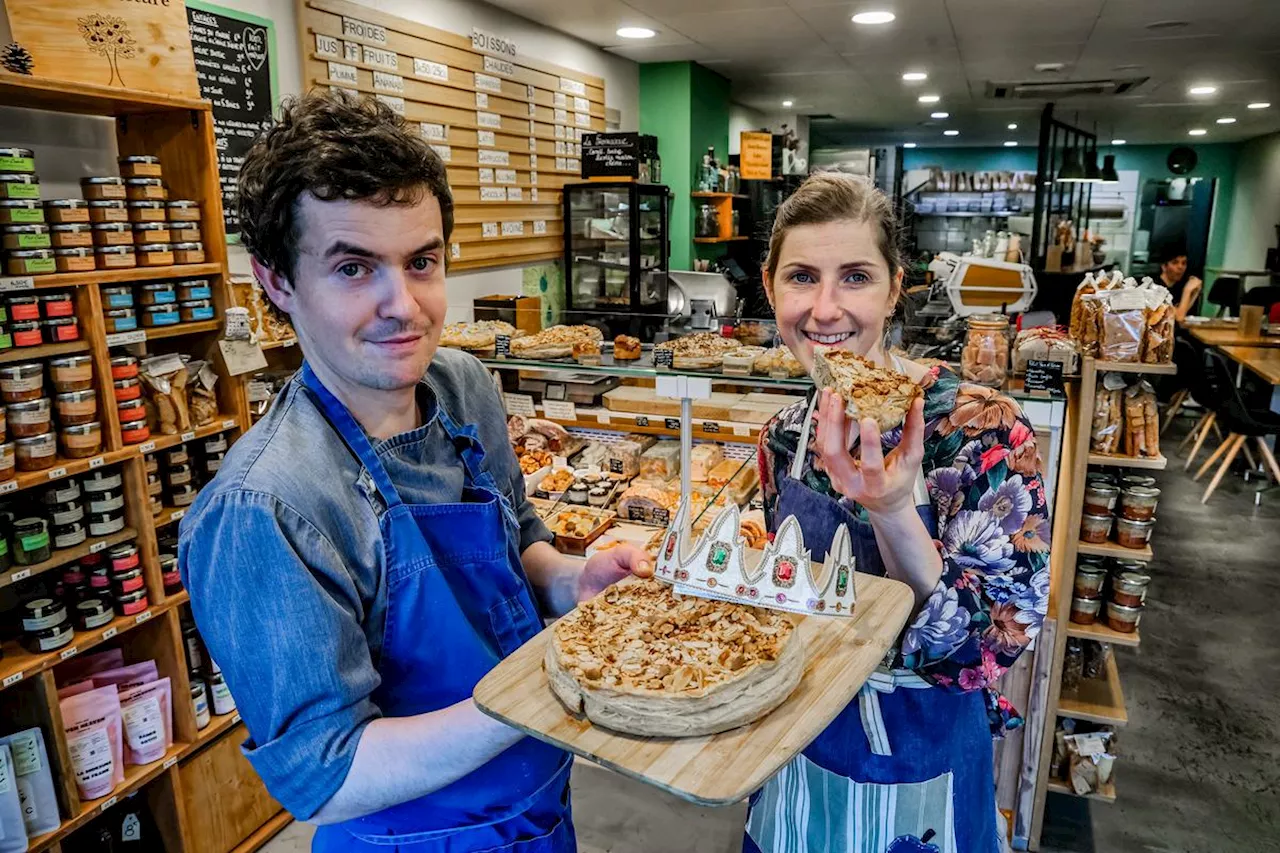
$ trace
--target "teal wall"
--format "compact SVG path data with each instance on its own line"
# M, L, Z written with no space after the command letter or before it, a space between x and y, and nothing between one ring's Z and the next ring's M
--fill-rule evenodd
M1012 148L997 147L993 148L927 148L907 149L903 151L904 170L936 167L950 171L1034 171L1037 166L1037 150L1033 147Z

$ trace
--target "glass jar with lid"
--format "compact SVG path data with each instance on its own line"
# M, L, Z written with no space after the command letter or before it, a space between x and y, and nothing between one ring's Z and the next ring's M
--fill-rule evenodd
M1007 316L1000 314L980 314L971 316L968 320L966 337L961 356L963 378L968 381L997 388L1007 379L1009 360L1009 324Z

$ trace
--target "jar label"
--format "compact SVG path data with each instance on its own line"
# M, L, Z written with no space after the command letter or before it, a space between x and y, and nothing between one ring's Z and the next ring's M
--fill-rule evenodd
M104 513L119 509L123 506L124 500L123 495L117 495L116 497L108 499L104 501L91 501L90 506L90 512L95 513Z
M81 543L86 540L86 534L85 530L82 526L77 528L74 532L55 537L54 542L55 547L60 549L72 547Z
M164 325L177 324L180 320L180 315L176 312L157 312L149 315L149 319L153 325Z
M77 340L79 337L79 329L77 324L66 324L53 327L55 335L56 341L66 341Z
M30 411L25 411L21 410L15 411L11 409L8 413L8 421L13 424L27 425L38 424L43 424L49 422L49 412L37 409Z
M215 714L222 715L229 713L235 710L236 706L229 689L224 681L214 681L211 689L213 701L213 709Z
M191 301L201 299L211 299L211 288L204 286L187 288L186 295L186 301Z
M16 345L21 347L34 346L38 345L42 343L41 331L37 329L32 331L21 331L13 334L13 340Z
M7 538L0 537L0 555L7 555L9 551L8 543Z
M105 727L101 726L90 729L82 734L67 737L67 745L76 779L82 793L109 789L114 771L113 754L109 738Z
M19 234L17 242L20 249L37 248L45 248L50 247L51 243L49 234Z
M38 259L22 260L18 262L24 272L29 274L44 273L51 273L56 271L56 261L52 258Z
M131 308L133 305L133 298L131 293L125 293L121 294L111 294L108 298L107 303L107 307L112 308Z
M94 536L105 536L122 530L124 526L124 520L122 517L102 522L90 524L89 533Z
M0 334L0 350L8 349L13 346L13 340L11 335L7 333Z
M65 611L61 611L57 613L36 618L24 618L22 621L23 630L30 632L41 631L61 623L65 618Z
M26 776L40 771L44 765L41 756L43 751L35 734L29 731L20 734L9 736L9 745L12 753L15 775L20 776Z
M107 610L97 615L90 617L86 617L84 621L84 629L89 630L103 626L111 621L114 617L114 611Z
M32 183L11 183L7 185L7 197L11 199L36 200L40 198L40 185Z
M26 173L35 171L35 159L28 157L6 156L0 158L0 172Z
M150 293L150 299L153 304L165 304L177 302L176 295L176 291L172 290L159 290Z
M42 389L43 385L43 375L37 375L29 378L17 378L9 380L4 380L0 385L0 389L7 393L24 392Z
M49 532L45 531L38 534L20 537L20 546L23 551L33 551L47 547L50 541L48 533Z
M52 637L41 640L38 645L40 651L50 651L58 648L70 642L73 637L73 631L72 627L68 622L63 630Z
M214 313L212 306L201 308L189 309L190 311L192 321L203 321L213 319Z
M44 213L42 209L38 208L18 208L10 210L10 218L13 223L26 224L38 224L44 222Z

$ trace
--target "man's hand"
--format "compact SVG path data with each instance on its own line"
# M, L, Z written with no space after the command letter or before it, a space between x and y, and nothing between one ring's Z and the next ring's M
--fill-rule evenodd
M577 593L577 602L588 600L610 585L630 575L645 578L653 576L653 564L646 552L634 545L627 543L621 543L609 549L595 553L587 560L580 577Z

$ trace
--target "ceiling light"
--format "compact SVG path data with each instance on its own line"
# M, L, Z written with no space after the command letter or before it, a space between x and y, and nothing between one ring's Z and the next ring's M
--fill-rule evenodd
M935 94L926 94L918 96L918 102L924 104L930 104L940 102L940 96Z
M1014 141L1005 141L1003 144L1004 147L1017 147L1019 142Z
M1127 140L1121 138L1119 139L1111 139L1111 145L1116 146L1122 146L1127 144Z
M902 148L913 149L917 147L917 143L913 142L907 142L903 144Z
M930 114L930 117L934 119L945 119L949 117L949 113L944 111L938 111Z
M1065 148L1063 163L1056 179L1059 182L1082 182L1086 181L1085 172L1075 148Z
M1237 119L1233 117L1223 117L1216 120L1216 123L1222 125L1227 125L1231 124L1236 123Z
M1268 102L1252 102L1247 105L1247 108L1252 110L1263 109L1269 108L1272 105Z
M917 82L927 80L928 76L926 72L907 72L902 75L902 80L909 82Z
M785 100L781 103L784 108L788 108L792 107L794 102L791 100Z
M948 129L943 132L945 136L952 137L958 136L961 131L953 129Z
M1035 71L1043 73L1053 73L1062 71L1065 67L1065 64L1061 62L1044 62L1033 65Z
M1006 126L1008 130L1014 130L1018 129L1018 124L1016 123L1010 123Z
M1213 85L1197 85L1188 89L1189 94L1196 96L1211 95L1217 92L1217 87Z
M1097 159L1097 154L1096 150L1086 151L1084 166L1086 182L1097 183L1103 180L1101 171L1098 166Z
M1191 129L1188 131L1188 135L1193 136L1202 136L1207 134L1207 130L1199 128Z
M616 30L616 35L621 38L628 39L644 39L653 38L656 34L655 30L644 27L622 27Z
M873 25L886 24L892 22L896 17L893 12L883 11L871 11L854 14L852 20L855 24Z
M1119 177L1115 167L1115 155L1109 154L1104 156L1104 164L1101 173L1102 183L1114 184L1119 182Z

